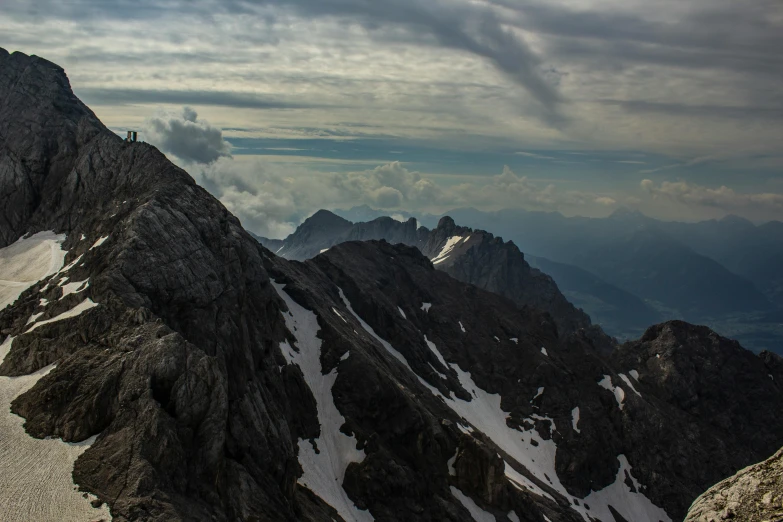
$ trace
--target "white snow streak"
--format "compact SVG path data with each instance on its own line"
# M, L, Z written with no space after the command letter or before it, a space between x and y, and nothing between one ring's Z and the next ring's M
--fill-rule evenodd
M458 450L456 450L454 456L453 456L447 461L447 465L450 477L451 476L456 476L456 471L454 467L454 465L458 455Z
M461 503L468 511L475 522L496 522L495 517L481 508L469 497L463 494L460 490L453 486L450 486L451 491L453 496L458 499Z
M407 318L403 310L398 306L397 308L401 316L405 319L407 319Z
M333 307L332 308L333 312L339 317L347 324L347 321L339 311Z
M539 496L547 498L553 501L555 499L529 479L512 468L509 464L504 461L504 474L515 487L520 490L526 489Z
M109 236L105 236L100 238L91 246L89 250L91 250L99 247L103 244L105 243Z
M637 371L635 370L630 370L629 373L637 382L639 379L639 375Z
M541 348L541 353L546 356L548 356L548 352L547 352L546 348L542 347Z
M329 250L329 248L324 248L326 249L321 249L319 252L319 254L321 254Z
M641 394L637 391L629 378L624 374L621 373L617 375L621 376L620 377L632 390L635 393L641 398Z
M35 323L26 333L30 332L41 326L58 321L78 316L85 311L97 306L99 305L88 298L75 307L53 318L43 321Z
M424 338L426 343L430 349L444 367L448 368L448 365L440 352L437 348L435 344L428 340L427 336L425 334Z
M74 461L94 442L95 437L76 444L65 443L59 439L36 439L28 436L23 427L24 419L11 413L10 404L14 399L34 386L38 380L54 369L53 364L30 375L17 377L0 377L0 478L0 502L4 522L42 522L83 521L103 519L112 520L106 506L98 509L93 508L89 502L96 498L90 494L86 500L75 488L72 477ZM0 365L10 350L14 338L8 337L0 347Z
M462 323L460 322L462 321L458 321L458 323L462 332L465 333L466 333L466 331Z
M608 375L604 375L602 380L598 382L598 385L604 388L613 393L615 397L619 407L622 411L624 405L623 402L624 402L625 394L622 388L618 386L614 386L612 383L612 378Z
M368 511L359 510L347 495L342 486L347 466L352 462L361 462L365 457L364 451L356 449L357 439L339 432L346 419L338 411L333 399L332 388L337 377L337 368L326 375L322 374L320 359L322 341L317 336L319 328L316 314L297 304L284 290L284 285L272 283L290 311L283 314L288 330L295 336L298 353L285 342L281 343L281 351L288 361L299 366L316 401L321 435L315 440L319 453L315 451L310 441L299 439L299 460L304 472L298 481L334 508L346 522L361 522L375 520Z
M537 398L543 394L545 388L543 387L539 387L535 396L531 399L531 403Z
M507 519L508 517L511 522L520 522L520 520L516 514L515 511L511 510L507 515Z
M580 433L580 429L579 431L578 425L580 418L580 411L578 406L572 410L572 427L575 432Z
M438 264L444 261L448 258L451 251L456 247L458 243L464 239L468 239L460 236L453 236L448 239L446 243L440 252L436 257L432 259L432 264Z
M65 235L57 235L50 231L38 233L26 239L20 239L14 243L0 250L0 310L15 302L19 296L27 289L43 278L56 273L62 267L66 252L62 250L61 245L65 239Z

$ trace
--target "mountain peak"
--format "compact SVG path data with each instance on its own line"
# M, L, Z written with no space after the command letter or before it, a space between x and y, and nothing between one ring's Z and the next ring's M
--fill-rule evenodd
M437 225L437 229L451 229L456 228L456 224L453 218L449 216L443 216L439 221Z
M328 227L330 228L335 227L346 227L351 225L351 222L339 216L328 210L320 209L308 218L307 218L303 224L307 224L311 226Z

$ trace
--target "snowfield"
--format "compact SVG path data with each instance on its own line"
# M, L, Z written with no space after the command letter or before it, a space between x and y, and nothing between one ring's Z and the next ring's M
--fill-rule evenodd
M94 437L77 444L65 443L58 439L34 439L23 430L24 419L11 413L10 404L15 398L29 390L43 377L53 369L53 365L26 376L14 377L0 377L0 484L0 510L3 522L83 522L112 519L106 506L96 509L89 504L95 497L84 498L73 483L72 473L75 460L94 442ZM60 246L66 237L52 232L42 232L0 250L0 309L13 303L23 291L45 277L56 273L63 265L66 252ZM10 351L13 338L8 336L0 346L0 365ZM84 308L67 312L48 322L78 315Z
M21 239L14 243L0 250L0 310L15 302L22 292L43 278L56 273L63 265L66 252L61 249L61 244L65 239L65 235L57 235L52 232L42 232L25 239Z
M298 365L316 401L321 434L314 442L318 449L318 453L309 440L298 440L298 457L304 473L298 481L335 509L346 522L362 522L375 520L368 511L358 509L348 496L342 486L347 467L350 463L364 461L365 451L356 449L357 443L355 437L340 433L340 427L346 422L334 403L332 389L337 377L337 367L328 374L323 375L320 360L322 342L317 336L319 328L316 314L297 304L284 290L284 285L272 282L275 288L288 307L289 313L282 313L288 329L296 339L296 349L292 348L287 341L281 343L281 350L288 363Z

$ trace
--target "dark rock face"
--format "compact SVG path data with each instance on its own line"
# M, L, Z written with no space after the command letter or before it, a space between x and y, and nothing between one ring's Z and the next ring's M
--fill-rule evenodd
M328 521L333 520L470 521L469 502L501 521L580 520L653 520L683 517L693 498L720 479L768 456L766 448L783 445L783 425L769 413L783 411L783 396L777 380L781 365L773 355L757 358L706 330L686 325L661 325L607 359L598 352L586 328L563 334L559 318L453 278L412 246L347 241L304 263L279 258L257 243L223 206L150 145L125 143L102 126L71 93L62 70L39 58L1 53L0 192L10 201L0 231L4 247L24 234L47 230L65 234L66 269L31 286L0 314L0 332L14 340L0 367L0 376L26 375L53 364L58 366L10 404L31 436L96 441L75 463L74 482L106 503L116 521ZM81 313L30 329L28 321L54 319L88 299L99 305ZM393 224L401 242L424 240L414 222ZM509 274L519 269L515 248L483 235L508 258ZM81 293L64 295L63 277L90 283ZM335 457L321 469L329 480L312 482L313 462ZM749 444L723 426L746 422ZM357 233L360 239L385 232L381 221ZM18 93L35 93L35 99L9 105ZM595 493L607 488L615 494L610 502ZM434 239L420 250L444 249ZM478 272L488 284L501 276ZM34 132L23 132L28 121L38 122ZM719 403L737 405L722 414ZM350 442L334 450L341 436ZM344 452L358 455L343 462Z

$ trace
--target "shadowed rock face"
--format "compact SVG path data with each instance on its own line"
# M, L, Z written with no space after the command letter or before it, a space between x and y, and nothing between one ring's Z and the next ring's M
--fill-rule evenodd
M346 242L304 263L282 260L258 244L223 206L149 144L127 144L104 127L72 94L62 70L43 59L0 52L0 192L8 202L0 228L4 247L24 234L47 230L65 234L66 269L33 285L0 314L0 333L15 338L0 368L1 376L25 375L56 363L54 369L11 403L31 436L81 441L97 435L95 443L75 462L74 482L109 505L114 520L323 521L346 519L345 506L380 520L459 521L471 519L455 489L503 522L512 510L520 520L585 520L575 509L590 492L638 481L647 499L679 520L698 493L743 466L763 459L765 447L783 444L783 426L767 412L783 410L780 388L767 375L781 372L776 358L757 358L702 328L682 336L665 324L607 359L598 354L585 330L562 336L555 317L450 277L416 248L379 242ZM344 504L324 502L325 485L299 485L308 470L303 454L327 455L336 432L353 437L362 455L327 478L342 485ZM715 425L743 421L759 430L751 445ZM46 321L72 309L88 297L99 305L78 315L30 329L29 320ZM766 385L753 390L754 401L741 402L742 385L755 378ZM713 414L719 401L735 401L743 407L716 419ZM64 278L90 283L84 291L63 296ZM318 350L316 372L296 360L307 350ZM660 368L649 361L650 346L678 346L661 354ZM681 401L681 383L699 382L698 394ZM331 401L342 419L322 419L324 401ZM628 459L632 474L616 482L622 454ZM627 502L603 508L630 520ZM718 357L720 365L682 363L691 354L703 361ZM315 332L302 325L307 311L314 313ZM527 486L516 486L507 477L511 468ZM594 495L590 514L603 507ZM419 230L405 223L404 237ZM332 384L314 389L314 379ZM557 447L549 458L541 449ZM622 499L634 499L629 486ZM336 421L341 429L325 432Z

